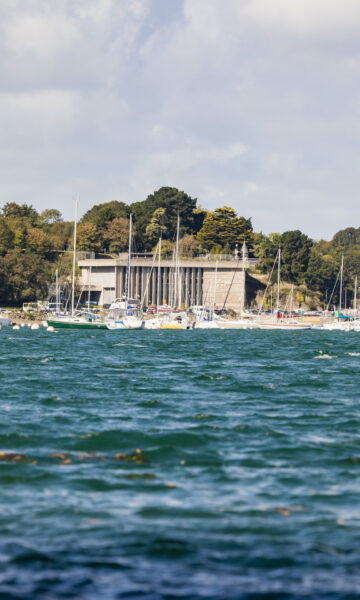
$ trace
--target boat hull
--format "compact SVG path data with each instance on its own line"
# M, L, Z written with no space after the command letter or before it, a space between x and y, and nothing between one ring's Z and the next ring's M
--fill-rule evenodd
M131 321L108 321L106 324L106 328L113 331L118 330L136 330L143 329L144 327L143 321L135 320L135 319Z
M195 328L198 329L217 329L219 328L218 324L214 321L200 321L196 323L195 324Z
M53 327L56 329L85 329L89 330L100 329L106 329L106 324L102 322L90 322L72 321L74 322L63 320L53 320L49 319L51 320L47 320L47 327Z
M219 329L254 329L258 327L258 325L254 322L235 320L232 321L223 319L225 320L220 320L216 321Z
M309 324L293 323L258 323L257 327L260 329L267 330L307 330L311 329L311 326Z

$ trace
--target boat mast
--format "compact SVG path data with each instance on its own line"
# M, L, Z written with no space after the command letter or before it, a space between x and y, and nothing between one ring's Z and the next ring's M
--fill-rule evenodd
M277 297L276 310L277 318L278 318L280 302L280 274L281 254L281 250L279 247L278 254L278 267L277 286Z
M72 281L72 294L71 313L72 317L74 315L75 293L75 280L76 258L76 250L77 228L77 223L78 203L78 199L77 197L75 204L75 209L74 232L74 239L73 258Z
M174 309L175 311L175 249L173 249L172 256L172 264L170 272L169 281L170 291L169 289L170 305L173 311Z
M156 311L158 315L160 300L160 284L161 264L161 234L159 240L158 245L158 250L159 254L158 259L158 270L157 289L157 309Z
M88 288L88 312L90 312L90 304L91 286L91 271L92 267L90 265L89 269L89 273Z
M180 308L181 300L181 290L180 279L179 258L179 244L180 224L180 220L179 211L178 213L177 225L176 244L176 285L177 289L176 293L177 299L176 297L177 302L176 303L177 308Z
M246 281L245 260L247 256L248 256L246 244L244 239L244 241L242 247L242 268L243 286L243 290L241 300L241 313L245 313L246 295Z
M341 267L340 272L340 298L339 309L339 313L341 313L342 307L342 296L343 278L343 271L344 257L342 253Z
M55 312L58 313L59 311L59 291L58 274L58 269L56 269L56 308Z
M354 289L354 311L357 311L357 275L355 276Z
M214 281L214 285L213 304L213 308L211 318L213 319L214 317L216 305L216 297L217 279L218 261L216 261L215 272Z
M125 299L127 305L129 297L129 296L131 288L131 273L130 268L131 270L131 249L132 227L132 214L130 214L129 229L128 253L128 260L126 277L125 294Z

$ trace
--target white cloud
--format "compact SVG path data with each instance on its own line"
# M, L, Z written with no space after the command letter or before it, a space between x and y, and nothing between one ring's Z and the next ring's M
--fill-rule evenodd
M324 37L330 40L347 39L351 36L357 37L360 31L360 3L356 0L301 0L226 0L222 3L203 0L186 0L184 13L193 31L207 40L215 42L223 37L225 29L229 37L236 35L241 36L251 28L259 28L263 34L272 35L298 36L306 38L317 37Z
M360 3L356 0L345 0L341 2L337 0L244 0L237 3L237 13L240 20L245 18L267 31L271 30L288 35L295 35L308 37L317 36L323 36L333 40L346 38L359 35L360 29Z
M0 94L0 125L2 132L7 128L12 132L14 126L26 133L34 134L40 122L46 128L49 133L61 134L65 127L71 127L73 124L75 108L75 98L73 93L64 91L51 90L31 93L25 93L20 95L15 93L4 94Z
M80 191L84 211L94 203L116 198L129 202L140 200L162 185L174 185L197 197L208 209L227 203L247 216L253 216L254 226L265 231L298 227L315 236L331 235L338 228L360 221L360 207L357 199L360 182L358 151L360 96L357 83L360 67L360 2L354 0L191 0L4 0L0 4L0 201L28 201L41 210L53 202L62 205L66 196L69 200L65 215L72 219L72 194Z
M263 189L262 186L255 182L251 181L250 181L245 184L245 192L248 194L253 194L258 192L262 190Z
M147 0L130 0L129 2L112 0L65 0L61 2L54 0L39 0L38 2L29 0L2 0L0 7L0 66L2 76L0 86L10 85L15 89L42 87L92 88L100 86L111 86L114 80L114 68L119 72L127 63L128 57L138 46L138 40L147 12Z
M192 140L188 140L184 147L159 153L155 153L152 158L156 162L171 166L175 166L179 169L185 169L193 167L199 164L215 165L228 163L230 161L240 158L246 151L246 147L240 143L235 143L223 146L200 145Z

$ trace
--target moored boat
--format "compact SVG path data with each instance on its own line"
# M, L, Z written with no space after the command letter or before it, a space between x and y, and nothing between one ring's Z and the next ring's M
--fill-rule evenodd
M106 319L106 327L110 330L135 330L142 329L144 324L142 310L139 300L133 300L129 298L131 287L131 260L132 238L132 216L130 213L129 230L128 255L128 261L126 274L125 293L122 299L119 298L114 300L110 306Z
M103 320L98 318L91 315L86 316L80 315L63 315L49 318L46 322L48 327L53 327L56 329L106 329L106 324Z
M139 305L126 300L116 299L111 305L106 320L106 327L110 330L130 330L143 329L144 323L141 309Z
M257 328L264 330L266 329L269 330L304 330L311 329L311 324L299 322L292 319L283 319L280 310L280 273L281 255L281 251L279 247L277 259L278 260L277 279L277 289L276 310L274 315L271 319L267 320L259 320L257 323Z
M261 329L276 330L298 330L311 329L311 325L306 323L277 321L275 322L270 321L268 322L265 321L257 323L257 328Z

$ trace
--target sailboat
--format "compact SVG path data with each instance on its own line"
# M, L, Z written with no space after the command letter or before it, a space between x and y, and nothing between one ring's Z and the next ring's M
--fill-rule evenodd
M150 319L144 320L144 329L161 329L162 316L172 310L166 304L164 309L160 304L160 288L161 266L161 248L162 238L160 234L158 243L154 257L154 261L153 266L149 275L150 279L156 258L158 252L157 281L157 285L156 308L156 316Z
M75 311L75 291L76 269L76 254L77 232L77 223L78 199L76 199L75 206L74 233L73 263L72 272L71 312L71 315L58 313L60 304L58 286L58 279L56 274L56 308L57 312L55 317L47 319L47 326L57 329L106 329L105 321L96 316L91 314L90 312L86 315Z
M279 247L278 254L278 262L277 285L277 297L275 318L269 321L259 321L257 325L258 329L285 330L299 330L310 329L311 327L309 324L296 322L292 320L290 321L285 320L283 321L281 320L280 309L280 275L281 255L281 251Z
M241 318L230 319L220 315L216 316L216 324L219 329L253 329L257 327L257 323L253 320L253 315L250 315L246 318L242 318L247 315L244 310L246 295L246 285L245 262L248 256L248 249L244 240L241 252L242 258L242 270L244 278L243 281L244 285L241 302ZM222 307L224 311L227 300L234 282L236 274L236 270L235 269ZM236 269L239 264L241 259L238 258Z
M216 320L214 318L216 303L217 272L218 266L218 262L216 261L215 269L214 274L214 281L210 282L205 298L204 305L199 311L196 311L194 328L199 329L218 329L218 325ZM206 307L206 301L209 294L209 308Z
M181 289L182 289L180 273L179 250L180 228L180 217L178 213L177 225L176 244L174 256L173 255L174 263L170 285L170 303L172 307L171 311L163 314L160 323L160 329L170 329L174 330L191 329L192 325L189 320L185 312L181 312Z
M128 261L126 275L125 293L122 299L119 298L111 303L106 319L106 327L110 330L137 330L143 328L144 323L141 306L139 301L130 299L131 281L131 261L132 239L132 215L130 214L129 232Z
M342 254L342 256L340 271L340 288L339 309L337 313L337 319L329 323L324 323L322 328L325 330L334 330L349 331L355 328L350 319L342 314L342 307L343 285L344 257ZM335 285L333 291L334 293ZM330 304L331 297L329 302Z

